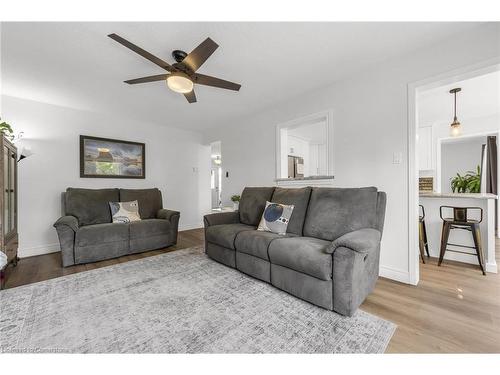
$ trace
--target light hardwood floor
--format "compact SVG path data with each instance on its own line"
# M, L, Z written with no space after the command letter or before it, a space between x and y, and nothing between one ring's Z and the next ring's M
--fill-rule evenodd
M380 278L374 291L360 307L364 310L396 323L398 327L388 347L386 352L399 353L432 353L436 352L471 353L483 352L492 353L500 353L500 274L482 275L478 267L455 262L445 261L441 267L437 267L437 259L431 258L421 265L421 281L416 287ZM177 246L164 250L158 250L85 265L81 265L65 268L61 268L60 255L56 253L21 259L17 267L8 269L6 288L9 288L96 268L203 244L203 229L197 229L180 232ZM496 249L497 263L500 257L500 242L497 238Z

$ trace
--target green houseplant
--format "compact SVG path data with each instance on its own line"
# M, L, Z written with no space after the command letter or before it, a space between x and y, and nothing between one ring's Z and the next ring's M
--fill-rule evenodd
M7 139L12 140L14 137L14 133L12 128L9 124L5 122L1 122L1 117L0 119L0 132L5 135Z
M233 203L233 208L234 210L238 210L239 208L239 202L241 198L240 195L232 195L231 198L230 198Z
M467 171L463 177L457 172L457 176L451 179L451 187L453 192L462 193L480 193L481 174L481 170L479 164L475 171Z

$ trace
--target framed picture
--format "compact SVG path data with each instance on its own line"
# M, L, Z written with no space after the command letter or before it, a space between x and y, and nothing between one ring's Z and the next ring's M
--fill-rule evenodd
M145 179L145 144L142 143L80 135L80 177L87 178L130 178Z

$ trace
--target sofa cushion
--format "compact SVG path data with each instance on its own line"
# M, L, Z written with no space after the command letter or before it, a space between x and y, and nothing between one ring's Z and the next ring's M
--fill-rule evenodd
M130 235L130 239L144 238L161 235L167 235L170 233L171 227L170 221L162 219L146 219L138 221L134 221L129 224Z
M211 226L206 228L206 241L231 249L235 250L235 241L237 234L243 231L251 230L255 230L255 227L243 224L224 224L220 225Z
M270 201L275 187L246 187L242 193L239 205L240 222L247 225L257 226L261 218L267 201Z
M106 223L102 224L88 225L80 228L76 234L75 242L78 247L82 247L94 245L99 245L104 243L108 243L124 241L129 241L129 223Z
M237 234L235 242L235 247L238 252L240 252L258 257L265 260L269 260L268 252L268 248L272 241L280 238L284 238L284 236L275 233L263 231L254 230L252 231L244 231ZM292 234L288 234L285 236L297 236Z
M150 189L120 189L120 202L127 202L137 200L139 204L139 212L142 219L152 219L156 218L157 213L162 207L162 198L160 190L156 188Z
M80 226L107 223L111 223L111 213L109 203L119 201L119 189L93 189L67 188L65 196L65 215L75 216L78 220Z
M277 203L289 205L294 205L294 209L287 228L287 233L293 233L301 236L303 232L303 227L306 215L308 205L312 188L311 187L297 188L283 188L277 187L274 191L271 201Z
M329 246L331 242L315 238L307 237L292 237L290 238L282 238L272 241L269 246L268 252L271 263L279 265L323 280L331 280L332 270L332 255L327 253L325 249Z
M304 236L313 237L331 241L349 232L364 228L375 228L377 223L377 190L374 186L365 188L313 188L311 194L303 231Z

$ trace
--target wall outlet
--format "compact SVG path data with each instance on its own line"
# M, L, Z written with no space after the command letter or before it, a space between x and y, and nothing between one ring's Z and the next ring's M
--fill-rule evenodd
M402 162L402 153L400 152L394 152L393 155L393 159L392 163L395 164L401 164Z

